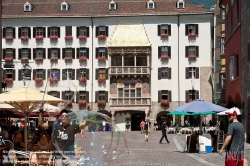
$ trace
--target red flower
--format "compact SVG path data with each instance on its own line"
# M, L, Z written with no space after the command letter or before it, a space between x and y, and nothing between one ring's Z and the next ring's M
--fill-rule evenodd
M86 105L86 100L78 100L78 104L81 105Z
M6 35L5 40L13 40L13 37L11 36L7 36Z
M106 61L106 58L102 56L98 56L97 60L98 59L100 61Z
M13 58L11 57L6 57L4 58L5 62L12 62L13 60Z
M104 100L99 100L97 101L98 105L105 105L106 103L106 101Z
M41 83L43 80L43 78L35 78L35 82L37 83Z
M80 77L78 78L79 82L86 82L87 81L86 77Z
M196 55L188 55L188 59L196 59L197 58Z
M35 39L38 40L43 40L44 37L42 36L35 36Z
M22 62L26 62L30 60L28 59L30 58L25 57L21 58L21 60Z
M29 37L27 36L21 36L20 39L24 41L30 40L29 39Z
M164 37L169 37L169 34L162 34L159 36Z
M13 78L5 78L5 82L8 83L13 83L14 79L13 81Z
M108 37L104 35L98 35L97 38L100 39L106 39Z
M33 60L37 61L43 61L43 58L39 57L38 57Z
M101 83L103 82L104 84L106 81L106 79L104 78L98 78L98 82Z
M73 38L73 36L65 36L65 40L72 40Z
M169 105L170 101L169 103L169 100L165 99L167 100L163 100L162 98L161 103L161 105Z
M57 40L58 38L58 36L57 35L53 35L48 37L52 40Z
M65 57L64 60L68 61L72 61L72 57Z
M51 56L50 61L57 61L59 59L56 57L52 57Z
M161 58L161 60L164 60L169 59L169 56L167 55L162 55Z
M86 40L88 38L85 36L81 35L77 37L79 38L77 39L82 40Z
M49 79L50 82L58 82L60 80L56 77L52 78L51 76Z
M189 33L188 36L189 37L196 37L197 35L193 33Z
M69 100L65 100L64 102L64 106L72 106L72 102Z
M79 59L79 61L87 61L87 57L85 56L80 56Z

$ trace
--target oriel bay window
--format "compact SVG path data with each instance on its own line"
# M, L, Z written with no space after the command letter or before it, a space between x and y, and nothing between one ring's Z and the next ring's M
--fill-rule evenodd
M136 98L141 97L141 88L139 87L135 87L135 83L125 83L123 88L118 88L118 97L121 98Z
M165 67L161 67L163 68L158 68L158 80L165 79L171 79L171 68Z
M126 55L125 57L124 55L124 66L135 66L135 60L134 56L130 55Z
M75 69L62 69L62 80L67 80L67 79L71 80L75 80Z
M192 101L196 99L199 99L199 91L197 90L186 90L186 102L188 102Z
M186 70L186 79L191 79L192 77L192 73L194 76L194 78L198 79L199 77L199 68L197 67L187 67Z
M111 56L111 66L122 66L122 56L118 55L113 55L115 56Z

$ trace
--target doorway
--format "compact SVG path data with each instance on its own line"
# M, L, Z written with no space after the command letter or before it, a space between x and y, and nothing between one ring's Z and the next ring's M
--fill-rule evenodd
M142 120L145 120L145 112L141 112L139 113L135 113L131 115L131 131L140 131L141 129L140 128L140 124Z

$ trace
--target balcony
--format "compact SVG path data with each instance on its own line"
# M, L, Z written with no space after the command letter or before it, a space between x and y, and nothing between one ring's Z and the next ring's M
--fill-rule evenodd
M129 106L134 105L132 106L140 105L144 105L142 106L149 105L150 105L150 98L110 98L111 104L113 106Z
M150 67L131 67L125 66L127 67L110 67L110 69L109 74L112 75L137 75L135 74L142 75L149 75L150 73Z

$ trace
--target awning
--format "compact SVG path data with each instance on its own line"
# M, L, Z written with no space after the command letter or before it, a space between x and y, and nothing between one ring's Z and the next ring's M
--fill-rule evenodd
M144 25L140 24L138 25L117 25L117 26L108 44L106 45L109 47L130 47L147 46L151 46L147 34L145 30Z

